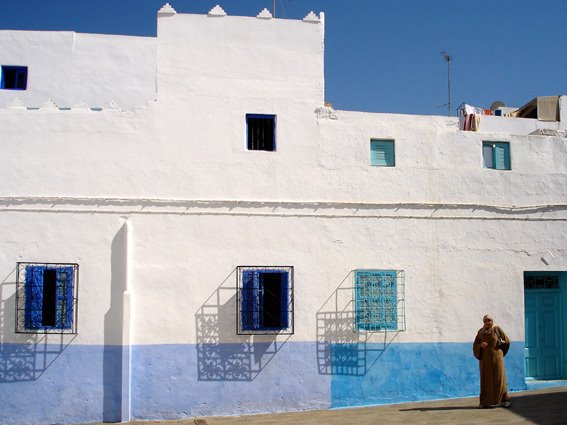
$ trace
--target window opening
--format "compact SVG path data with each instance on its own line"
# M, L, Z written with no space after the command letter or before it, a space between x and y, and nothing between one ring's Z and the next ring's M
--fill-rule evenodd
M27 78L28 68L25 66L2 66L1 69L0 88L4 89L19 90L27 90Z
M18 263L17 291L16 300L16 333L76 333L77 325L78 264L38 263Z
M511 170L510 161L510 150L508 142L495 142L485 141L483 144L483 148L482 152L483 156L483 162L484 168L503 170Z
M246 114L247 134L247 150L275 151L275 143L276 115Z
M524 280L524 288L529 290L530 289L559 289L559 280L558 276L526 276Z
M355 329L367 331L400 330L405 330L404 283L404 272L393 270L357 270L354 275L355 283Z
M378 166L395 167L395 157L394 140L380 140L373 139L371 142L371 149L370 164L374 166Z
M293 333L293 267L238 267L238 292L237 296L238 314L238 334L271 333L280 333L289 334Z

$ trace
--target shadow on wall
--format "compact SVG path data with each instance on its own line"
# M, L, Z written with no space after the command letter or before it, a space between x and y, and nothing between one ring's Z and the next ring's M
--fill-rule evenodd
M15 321L16 315L16 266L3 280L0 285L0 383L33 381L38 379L56 360L73 340L77 336L70 334L15 334L16 325ZM11 342L5 342L9 334Z
M289 339L291 335L237 335L237 294L236 267L195 313L196 328L198 368L198 381L253 381Z
M343 280L322 306L316 314L317 326L317 359L319 373L325 375L340 375L363 376L370 370L400 331L368 331L355 329L354 276L354 271L351 271Z
M129 347L123 347L123 339L122 335L124 310L123 297L126 289L127 269L127 228L125 223L116 234L111 243L111 282L110 307L104 317L104 339L103 362L103 422L120 422L122 418L122 410L123 366L122 362L123 351Z

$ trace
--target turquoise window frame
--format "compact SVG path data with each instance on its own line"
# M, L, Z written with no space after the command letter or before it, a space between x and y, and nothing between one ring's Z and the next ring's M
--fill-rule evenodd
M395 167L396 163L395 158L395 141L390 139L370 139L370 166L389 167Z
M355 270L354 275L355 330L370 331L398 330L398 271L394 270Z
M483 165L484 168L499 170L511 170L510 149L510 142L492 141L483 141L482 147Z

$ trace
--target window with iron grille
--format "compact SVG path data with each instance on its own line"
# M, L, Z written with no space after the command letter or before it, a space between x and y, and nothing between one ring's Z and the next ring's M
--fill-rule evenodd
M370 163L372 166L395 167L395 147L394 140L384 140L372 139L370 147Z
M249 266L238 266L237 271L237 313L238 319L237 334L293 334L293 267L285 266L254 267Z
M405 330L404 291L404 272L395 270L356 270L354 274L354 281L355 329L366 331Z
M28 70L27 66L6 66L1 66L0 81L0 89L19 90L26 90L27 86L27 78Z
M17 264L17 279L16 310L16 333L77 333L77 327L78 264L50 263L26 263L22 262Z
M524 277L524 289L530 290L533 289L559 289L559 277L556 275L537 275L535 276L528 276Z
M276 151L276 115L250 114L246 114L247 136L247 150Z
M484 168L500 170L511 170L510 157L510 147L508 142L501 142L483 141L483 164Z

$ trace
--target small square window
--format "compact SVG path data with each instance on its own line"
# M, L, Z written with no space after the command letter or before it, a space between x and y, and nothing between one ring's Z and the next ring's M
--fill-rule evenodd
M238 321L237 334L293 334L293 267L282 267L278 266L268 267L246 267L242 266L237 268L237 309Z
M370 163L372 166L395 167L395 157L394 140L377 140L373 139L370 143Z
M247 150L275 151L276 149L275 141L276 137L276 115L246 114L247 136Z
M356 270L354 276L355 298L354 302L355 308L355 329L366 331L405 330L404 303L403 289L404 285L404 272L393 270Z
M18 263L16 307L17 316L16 333L76 333L78 274L78 264L30 263Z
M510 147L508 142L500 142L484 141L482 151L484 168L503 170L511 170L510 157Z
M25 66L1 66L0 85L0 89L19 90L27 90L27 80L28 68Z

